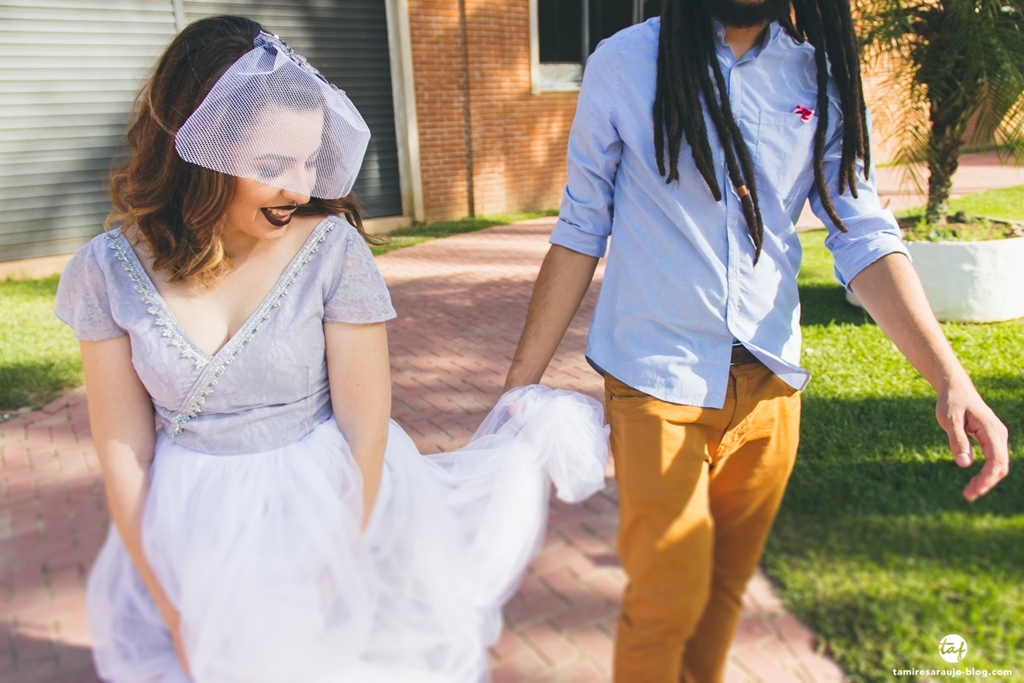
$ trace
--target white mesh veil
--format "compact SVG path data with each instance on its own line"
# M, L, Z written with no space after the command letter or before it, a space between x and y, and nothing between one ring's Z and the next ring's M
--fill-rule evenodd
M238 59L220 78L200 105L176 133L175 143L177 152L182 159L209 169L322 199L336 199L350 194L370 137L369 129L348 97L276 36L261 32L254 42L255 48Z

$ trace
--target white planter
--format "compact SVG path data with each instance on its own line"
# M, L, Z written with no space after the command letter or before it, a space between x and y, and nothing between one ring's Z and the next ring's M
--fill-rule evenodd
M1011 239L973 242L910 242L906 243L934 313L940 321L969 322L996 322L1024 317L1024 237ZM851 305L862 305L848 289L846 296Z

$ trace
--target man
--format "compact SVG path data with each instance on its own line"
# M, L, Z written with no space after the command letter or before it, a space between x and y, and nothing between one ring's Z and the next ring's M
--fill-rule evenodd
M538 382L575 313L612 235L604 282L590 331L586 357L605 377L607 411L620 498L619 554L628 580L616 637L615 678L620 683L721 681L747 581L755 569L793 466L799 433L800 391L810 377L800 366L799 304L796 280L801 254L793 223L807 199L826 226L839 282L853 290L877 323L937 391L937 417L959 466L968 467L972 459L968 435L979 441L986 463L963 491L970 502L989 491L1008 471L1007 431L978 394L934 320L891 213L880 208L874 183L854 30L847 0L666 0L661 17L622 31L599 46L587 64L568 149L568 185L505 388Z

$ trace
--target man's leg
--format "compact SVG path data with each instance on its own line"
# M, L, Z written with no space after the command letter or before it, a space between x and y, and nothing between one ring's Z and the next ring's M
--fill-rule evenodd
M746 584L755 571L784 492L795 459L799 436L800 395L758 362L732 368L738 403L734 426L729 427L713 460L709 476L709 502L715 530L713 579L710 598L695 634L686 644L681 679L684 683L717 683L724 678L726 660L739 618Z
M606 379L606 400L619 493L620 512L619 555L628 580L616 636L614 671L618 683L677 683L684 644L693 634L705 610L711 587L714 530L708 503L708 464L732 413L729 403L722 411L664 403L610 378Z

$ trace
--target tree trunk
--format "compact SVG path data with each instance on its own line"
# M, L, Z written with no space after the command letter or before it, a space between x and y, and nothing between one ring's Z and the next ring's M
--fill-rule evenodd
M958 167L958 158L965 126L961 121L964 117L958 107L944 107L941 103L931 102L931 131L927 157L929 171L928 196L925 218L929 224L944 224L947 218L949 197L952 183L952 177Z

